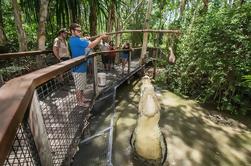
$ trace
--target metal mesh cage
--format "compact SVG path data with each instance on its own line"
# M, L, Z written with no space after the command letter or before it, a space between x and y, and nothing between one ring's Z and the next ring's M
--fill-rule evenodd
M41 108L47 134L51 149L53 160L53 165L69 165L74 154L77 148L76 147L80 138L82 131L86 128L88 124L87 120L89 115L87 108L82 107L78 105L75 92L76 92L76 88L73 79L71 71L69 71L61 75L60 75L54 79L49 81L41 86L37 89L40 102L40 108Z
M31 133L30 128L27 122L25 121L22 123L21 123L18 129L13 143L12 148L4 164L6 166L34 166L32 165L39 166L40 164L40 160L38 156L38 152L37 152L33 138Z

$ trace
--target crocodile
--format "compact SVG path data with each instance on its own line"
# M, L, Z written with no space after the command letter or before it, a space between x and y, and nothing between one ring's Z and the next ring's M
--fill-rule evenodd
M143 95L146 90L150 90L150 89L154 91L154 87L151 82L151 80L149 76L144 76L141 81L142 83L141 87L140 88L140 97L142 98L140 98L138 110L139 112L139 114L142 109L141 106L142 108Z
M159 103L153 87L149 78L144 77L142 81L142 86L144 86L141 90L142 95L139 104L139 113L136 126L131 136L130 141L134 158L143 165L162 165L165 163L167 156L167 146L165 138L161 131L158 123L160 118L160 111L161 107ZM148 83L148 87L145 86Z

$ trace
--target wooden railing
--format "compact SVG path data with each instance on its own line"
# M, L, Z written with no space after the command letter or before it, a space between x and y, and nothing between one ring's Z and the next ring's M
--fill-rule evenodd
M80 64L85 61L89 58L94 58L94 87L95 95L98 95L97 86L97 56L102 52L96 52L84 57L80 57L72 59L50 66L33 72L13 79L5 83L0 89L0 148L0 165L3 165L10 150L18 128L20 124L23 120L26 113L30 111L30 107L32 103L33 97L36 87L37 87L63 73ZM43 150L43 156L39 156L41 161L41 165L51 165L51 163L48 159L48 154ZM22 53L22 56L34 55L38 54L52 52L50 51L33 51L35 52ZM5 58L21 56L17 53L15 54L4 54L0 55L0 58L4 59ZM121 52L126 50L116 50L112 51L106 51L101 53L116 52ZM40 142L44 142L40 140L44 138L38 137L36 141ZM34 123L41 123L38 121L34 121L34 119L29 119ZM128 64L130 67L130 59ZM33 128L36 126L31 126L29 127ZM133 50L141 49L137 48ZM44 135L41 132L40 135ZM130 72L130 69L127 70ZM35 125L41 125L37 124Z

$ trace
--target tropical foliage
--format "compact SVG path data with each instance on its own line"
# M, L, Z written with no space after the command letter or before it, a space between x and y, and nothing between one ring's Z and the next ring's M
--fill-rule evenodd
M220 6L220 3L211 3L209 8L206 12L200 8L195 16L187 15L186 22L177 20L172 26L181 28L183 34L176 43L176 54L178 58L176 65L166 67L166 74L158 79L163 80L168 86L170 88L177 93L183 94L197 99L202 102L211 103L216 104L219 110L226 110L236 114L244 114L251 111L251 99L250 76L244 76L251 73L251 13L249 12L251 9L251 5L247 3L242 5ZM188 20L193 20L193 22Z
M166 86L173 91L182 95L187 95L202 102L215 104L219 110L227 110L232 113L241 114L251 112L251 70L251 0L246 0L153 0L151 16L148 21L151 29L180 29L183 33L179 36L170 35L168 36L161 34L157 35L153 34L149 34L149 40L148 44L151 46L160 46L168 54L168 47L172 47L177 58L176 64L172 66L168 64L165 57L159 60L159 67L166 69L157 78L157 82ZM27 49L19 41L27 41L27 46L28 50L46 49L51 49L53 40L61 27L68 27L72 22L76 22L80 23L84 31L94 35L99 33L125 29L142 29L144 26L147 8L147 0L31 0L0 0L0 53L5 52L11 52ZM121 37L118 35L116 39L117 43L129 40L134 47L142 44L143 36L139 33L133 33L131 34L125 34Z

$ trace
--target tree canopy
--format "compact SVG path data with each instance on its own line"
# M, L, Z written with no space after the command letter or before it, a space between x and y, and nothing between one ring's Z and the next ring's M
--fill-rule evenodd
M172 66L167 63L165 58L160 59L159 66L164 68L165 72L161 73L157 79L157 82L166 86L174 92L192 97L202 102L216 104L219 110L227 110L232 113L241 114L251 113L251 87L250 83L251 67L251 7L250 0L152 0L152 10L148 21L150 29L179 29L183 33L179 36L158 34L160 35L149 34L148 39L148 45L161 47L168 55L168 47L172 47L177 58L177 63ZM76 22L80 24L85 32L94 35L105 32L117 31L123 29L143 29L147 10L147 0L39 0L0 0L0 52L12 52L26 50L49 49L51 51L53 40L56 36L59 29L63 27L68 28L71 23ZM140 32L122 35L121 42L129 40L133 46L142 45L143 36ZM112 40L115 40L114 35Z

